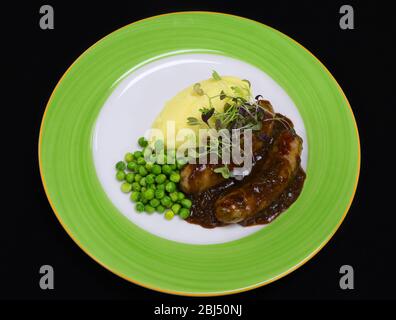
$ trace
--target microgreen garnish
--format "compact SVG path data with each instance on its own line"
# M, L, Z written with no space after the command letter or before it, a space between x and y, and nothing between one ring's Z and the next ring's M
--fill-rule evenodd
M248 84L249 88L251 88L251 84L249 80L245 79L241 80L245 82Z
M214 70L213 69L212 76L214 80L221 80L221 78L219 74Z
M204 95L204 92L202 88L201 89L201 84L199 83L195 83L193 86L193 90L196 94L201 96Z
M219 173L221 174L223 178L227 179L231 177L231 173L227 165L226 165L222 167L216 168L213 170L215 173Z
M201 111L201 117L202 121L206 123L209 126L208 121L212 116L214 114L215 110L213 107L209 109L204 107L204 108L199 109L200 113Z
M188 117L187 120L187 124L190 125L199 125L200 123L200 122L197 118L193 117Z

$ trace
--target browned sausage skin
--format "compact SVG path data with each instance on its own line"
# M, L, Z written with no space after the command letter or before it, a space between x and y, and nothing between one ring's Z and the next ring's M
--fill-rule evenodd
M255 168L255 173L244 183L237 188L227 193L218 199L215 204L215 213L218 220L225 223L237 223L256 214L264 209L272 203L284 190L292 179L300 163L300 156L302 149L302 139L291 130L285 130L279 136L274 143L273 147L264 163L259 168Z
M187 164L181 171L181 177L180 186L182 191L189 194L199 193L208 189L224 181L225 180L222 175L213 171L215 168L224 166L222 164ZM252 137L252 151L254 156L260 149L264 147L265 142L259 138L259 135L263 135L269 137L271 136L273 128L273 121L268 121L274 116L273 112L274 112L273 108L269 101L265 100L259 100L259 104L269 113L265 115L262 127L259 133L254 134ZM232 169L235 165L231 163L228 168Z

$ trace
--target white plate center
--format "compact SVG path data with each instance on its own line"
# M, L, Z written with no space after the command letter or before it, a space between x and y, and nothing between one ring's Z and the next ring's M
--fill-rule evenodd
M156 213L151 214L141 213L136 213L134 204L130 200L128 195L121 192L120 183L115 178L114 164L123 158L126 152L137 150L137 139L145 133L163 107L166 102L183 89L194 83L211 77L212 70L216 70L220 75L228 75L248 79L252 84L253 95L261 94L264 98L270 100L275 110L289 117L294 123L297 132L304 140L304 147L302 157L302 166L306 168L307 150L305 128L301 117L294 103L283 89L271 78L267 74L247 63L220 55L204 54L181 54L164 58L151 62L132 72L121 81L105 103L98 117L94 131L93 142L93 151L94 161L98 177L106 193L114 204L130 221L151 233L164 238L176 241L193 244L206 244L223 243L244 237L260 230L265 226L242 227L238 225L208 229L188 223L176 216L171 221L165 220L164 215Z

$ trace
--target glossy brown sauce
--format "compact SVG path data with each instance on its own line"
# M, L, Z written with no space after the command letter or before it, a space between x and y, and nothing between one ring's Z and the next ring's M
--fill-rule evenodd
M273 135L253 160L253 168L251 174L239 181L233 179L229 179L200 193L191 195L192 205L190 218L185 219L190 223L197 224L207 228L213 228L227 225L217 219L215 213L215 203L217 199L234 188L236 188L250 177L255 175L255 165L259 166L261 161L265 161L266 155L271 148L275 137L285 130L285 126L280 122L276 122L274 125ZM293 179L279 197L274 201L264 210L238 223L243 226L249 226L261 224L267 224L271 222L294 203L300 194L305 180L306 174L299 163ZM291 121L287 118L277 113L277 117L281 117L292 125Z

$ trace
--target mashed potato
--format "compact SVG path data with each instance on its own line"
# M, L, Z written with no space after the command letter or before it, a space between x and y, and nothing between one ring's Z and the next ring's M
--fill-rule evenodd
M201 128L207 128L206 125L187 125L187 117L194 117L201 120L201 114L199 109L204 107L209 108L209 97L213 97L219 95L222 90L229 96L234 96L236 95L232 87L240 88L247 99L250 94L249 84L245 81L236 77L228 76L222 76L220 80L210 79L204 80L199 82L201 88L205 94L200 96L194 89L194 84L181 91L165 104L165 106L152 124L152 129L158 129L163 133L165 145L172 145L171 147L178 147L187 139L188 131L183 129L190 129L198 136L198 130ZM230 99L228 98L222 100L218 97L212 99L212 106L217 111L223 112L224 104ZM158 138L153 132L148 139L152 140ZM173 146L173 141L177 136L177 139ZM168 133L171 139L167 139ZM174 126L174 132L172 132Z

